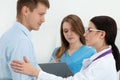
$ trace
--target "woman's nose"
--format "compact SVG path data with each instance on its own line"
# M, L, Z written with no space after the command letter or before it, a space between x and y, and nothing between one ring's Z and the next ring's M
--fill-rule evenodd
M69 30L68 35L71 35L72 33L72 31L70 31Z

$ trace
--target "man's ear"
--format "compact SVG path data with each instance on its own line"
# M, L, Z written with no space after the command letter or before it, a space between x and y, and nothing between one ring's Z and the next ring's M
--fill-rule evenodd
M23 16L26 16L28 14L29 10L29 8L25 6L23 6L22 11L21 11Z

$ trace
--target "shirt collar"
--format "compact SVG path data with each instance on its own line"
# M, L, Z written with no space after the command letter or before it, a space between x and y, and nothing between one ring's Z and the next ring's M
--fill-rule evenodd
M32 36L30 32L24 25L17 21L16 21L14 25L15 25L15 27L19 28L25 35L31 39L32 39Z
M98 56L102 54L112 48L111 47L110 45L109 48L105 49L98 53L95 53L90 59L91 61L98 57Z

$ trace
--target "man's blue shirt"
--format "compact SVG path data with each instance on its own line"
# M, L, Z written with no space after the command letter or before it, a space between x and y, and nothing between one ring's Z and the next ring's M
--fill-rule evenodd
M3 35L0 39L0 80L34 80L35 78L31 76L26 75L14 72L11 68L10 65L11 61L15 59L20 60L24 61L23 60L23 56L26 56L34 67L38 67L35 55L33 46L31 37L31 33L30 32L25 26L18 22L15 22L15 23L12 28L11 28L4 34Z

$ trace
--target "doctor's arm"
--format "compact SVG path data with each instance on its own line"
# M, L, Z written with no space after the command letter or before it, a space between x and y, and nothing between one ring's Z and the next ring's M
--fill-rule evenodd
M12 69L15 71L15 72L24 74L36 77L38 77L39 71L38 69L32 66L32 65L26 57L24 55L24 62L22 61L17 60L13 60L11 64L10 64Z
M50 74L45 72L41 70L39 70L32 66L31 64L25 56L24 58L24 62L17 60L13 60L11 64L11 68L16 72L24 74L33 76L37 78L37 80L42 80L40 79L45 80L83 80L86 78L84 76L79 73L78 73L73 76L72 76L65 78L60 77L53 74Z
M25 56L24 58L24 62L17 60L13 60L11 64L10 64L12 69L14 70L12 71L16 71L15 72L24 74L32 76L37 78L37 80L40 80L42 78L44 80L53 80L57 78L60 78L57 80L68 80L61 77L56 76L52 74L47 73L41 70L36 69L38 68L33 67L29 61ZM69 80L70 80L70 79L69 78Z

